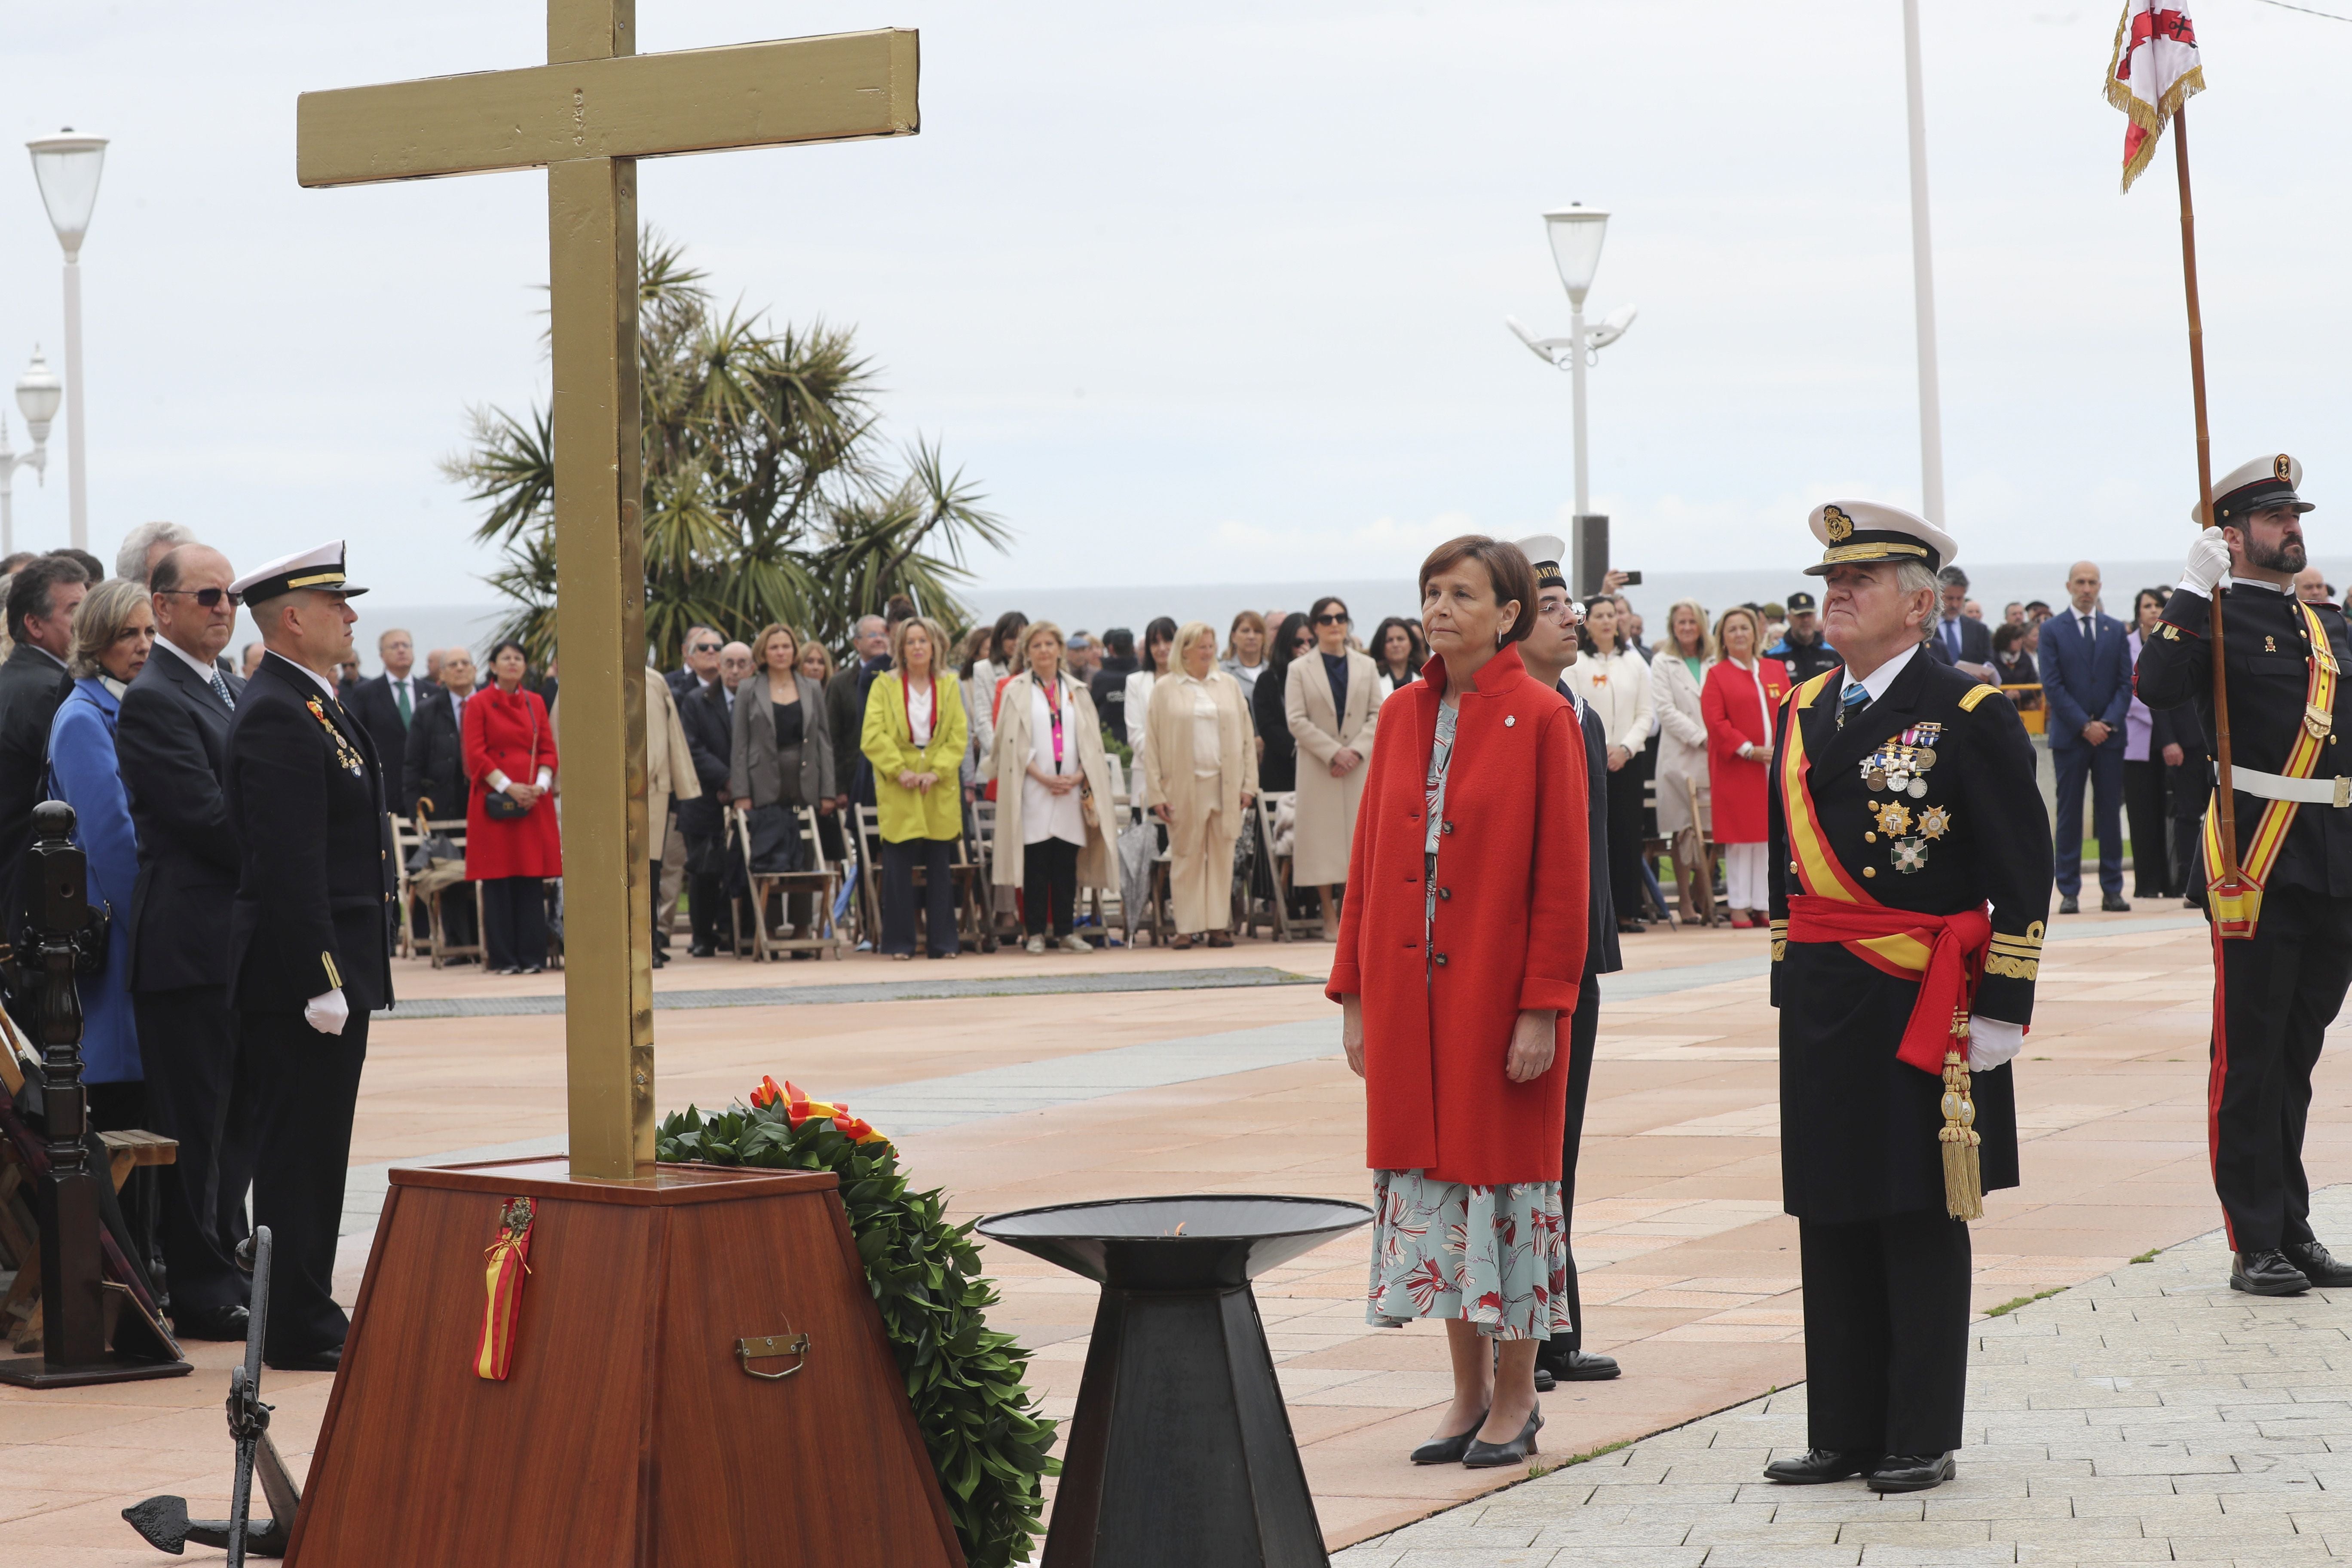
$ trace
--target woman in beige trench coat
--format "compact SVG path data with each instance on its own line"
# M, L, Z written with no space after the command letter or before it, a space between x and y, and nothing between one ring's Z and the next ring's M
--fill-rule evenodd
M1178 933L1171 946L1186 949L1200 935L1213 947L1231 947L1234 847L1257 786L1255 747L1245 699L1235 678L1217 668L1217 641L1213 626L1197 621L1181 627L1171 649L1169 670L1155 682L1147 708L1143 802L1171 829L1170 886Z
M1294 886L1317 888L1321 894L1325 938L1336 937L1338 922L1330 888L1346 880L1358 808L1363 790L1381 695L1377 665L1368 654L1349 647L1349 614L1343 600L1328 595L1316 601L1308 617L1317 652L1293 659L1288 670L1285 706L1287 726L1297 745L1296 843L1291 880ZM1344 704L1336 699L1335 680L1344 683Z
M1100 724L1085 683L1070 676L1064 658L1064 640L1056 625L1040 620L1023 627L1017 647L1020 672L1006 684L997 703L994 741L986 775L998 781L991 879L997 886L1022 888L1027 952L1043 954L1050 940L1071 952L1091 952L1091 945L1071 930L1078 888L1116 888L1110 840L1112 804Z

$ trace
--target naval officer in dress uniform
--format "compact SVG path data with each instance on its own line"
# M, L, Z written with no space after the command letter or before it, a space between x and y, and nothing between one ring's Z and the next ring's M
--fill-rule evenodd
M370 1013L393 1002L386 935L394 889L383 774L368 729L342 706L334 683L339 666L353 658L350 598L364 591L347 581L342 542L274 562L235 583L268 650L248 682L227 732L225 791L240 856L239 884L230 915L230 1003L240 1017L244 1064L258 1096L253 1220L273 1230L274 1259L265 1357L282 1370L335 1370L349 1321L331 1294L352 1129Z
M1588 792L1590 936L1578 1005L1572 1016L1561 1176L1562 1226L1571 1224L1578 1158L1596 1046L1601 997L1596 977L1622 968L1607 870L1606 839L1608 815L1605 731L1597 711L1578 698L1562 673L1579 658L1578 631L1583 610L1571 595L1560 564L1568 550L1559 537L1538 535L1516 542L1533 565L1538 604L1532 632L1520 645L1522 659L1531 678L1552 685L1578 713L1586 752ZM1615 1358L1582 1348L1585 1321L1572 1248L1567 1257L1566 1281L1570 1326L1565 1333L1556 1332L1538 1348L1536 1382L1539 1393L1565 1381L1597 1381L1616 1378L1622 1371Z
M2309 1186L2301 1158L2315 1064L2352 979L2352 759L2340 741L2350 721L2342 676L2352 665L2345 616L2333 605L2299 604L2291 581L2308 563L2299 517L2312 506L2300 499L2301 464L2284 453L2251 461L2214 485L2214 521L2191 548L2182 580L2137 661L2136 694L2153 710L2193 703L2210 756L2215 752L2210 637L2212 601L2221 595L2238 851L2245 877L2261 890L2252 939L2216 942L2221 970L2209 1075L2210 1159L2233 1253L2231 1286L2263 1296L2352 1285L2352 1268L2335 1260L2309 1226ZM2211 879L2219 844L2210 812L2198 888Z
M2031 744L2013 705L1996 689L1933 659L1923 645L1936 616L1937 573L1957 552L1944 530L1895 507L1849 500L1817 508L1810 521L1826 552L1807 573L1824 578L1824 630L1846 662L1795 687L1780 707L1769 799L1773 1003L1780 1010L1783 1205L1800 1221L1811 1451L1768 1464L1768 1479L1798 1485L1864 1476L1878 1492L1925 1489L1951 1478L1962 1432L1971 1279L1969 1231L1949 1206L1942 1147L1945 1054L1965 1021L1984 1191L2016 1185L2019 1167L2010 1068L2029 1022L2052 884L2052 847Z

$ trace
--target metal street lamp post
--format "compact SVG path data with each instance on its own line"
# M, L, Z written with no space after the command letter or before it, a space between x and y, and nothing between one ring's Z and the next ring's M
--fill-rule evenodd
M58 135L28 142L36 175L48 215L63 250L66 345L65 386L68 417L68 458L71 544L87 550L88 533L85 461L83 372L79 255L97 196L107 139L73 134L69 126Z
M30 467L45 484L47 438L63 394L60 384L45 362L37 344L30 365L16 384L16 396L33 442L32 450L19 455L13 450L5 416L0 416L0 557L14 552L12 500L14 472L20 467Z
M1575 588L1580 596L1599 592L1608 566L1607 518L1590 514L1586 379L1588 361L1623 334L1637 314L1632 306L1612 312L1596 328L1586 327L1584 307L1602 247L1609 213L1575 205L1543 215L1555 261L1571 304L1571 327L1568 338L1538 339L1514 319L1506 318L1510 330L1539 358L1570 372L1572 380L1574 494L1571 552L1575 558Z

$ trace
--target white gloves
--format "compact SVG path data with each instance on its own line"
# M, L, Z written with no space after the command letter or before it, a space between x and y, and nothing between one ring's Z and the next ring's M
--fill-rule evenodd
M2184 573L2179 586L2208 598L2212 596L2218 584L2230 569L2230 555L2220 527L2207 527L2192 545L2184 564Z
M1969 1021L1969 1068L1972 1073L1985 1071L2009 1062L2021 1052L2024 1040L2024 1026L1977 1014Z
M311 1027L323 1034L340 1036L348 1021L350 1009L342 990L338 987L310 1000L305 1005L304 1019Z

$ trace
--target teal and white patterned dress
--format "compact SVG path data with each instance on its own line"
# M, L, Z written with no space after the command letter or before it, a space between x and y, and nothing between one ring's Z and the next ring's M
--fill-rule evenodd
M1431 1180L1423 1171L1374 1171L1375 1224L1366 1321L1375 1326L1394 1327L1416 1318L1463 1318L1492 1339L1545 1339L1571 1329L1567 1286L1567 1237L1559 1181L1482 1186ZM1457 710L1450 700L1440 707L1427 779L1425 930L1433 930L1445 778L1457 724Z

